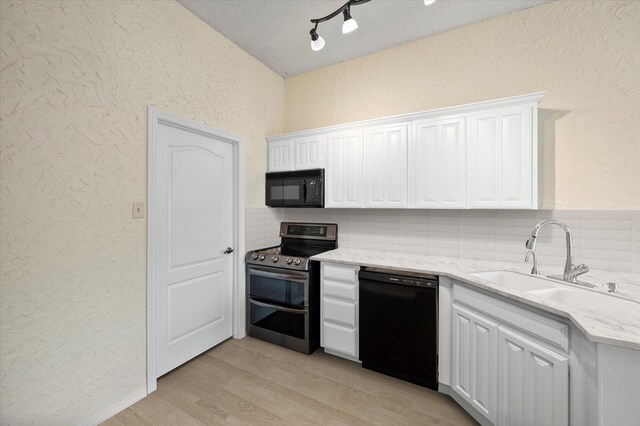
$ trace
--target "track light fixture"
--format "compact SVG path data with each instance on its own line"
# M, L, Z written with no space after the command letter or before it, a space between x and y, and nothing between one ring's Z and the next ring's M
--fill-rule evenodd
M325 44L324 38L317 34L318 23L325 22L337 16L342 13L344 18L344 22L342 28L342 33L345 34L355 31L358 27L357 21L351 17L350 8L353 5L360 5L368 2L371 0L349 0L349 1L330 14L324 17L316 19L311 19L311 23L316 25L310 30L311 42L311 46L312 50L317 51L321 50ZM428 6L434 3L437 0L424 0L424 5Z
M357 29L358 25L356 21L351 17L350 12L350 6L347 6L347 8L343 10L344 22L342 28L342 33L345 34L349 33Z
M311 47L313 51L317 51L321 50L324 46L325 42L323 38L317 34L316 29L317 28L313 28L310 32L311 38Z
M344 17L344 22L342 28L343 35L352 32L358 28L357 22L351 17L350 8L353 5L365 4L371 0L349 0L348 2L330 14L324 17L316 19L311 19L311 23L315 24L315 27L310 31L311 39L311 46L314 51L321 50L324 46L325 43L323 38L318 35L316 31L319 23L328 21L342 13Z

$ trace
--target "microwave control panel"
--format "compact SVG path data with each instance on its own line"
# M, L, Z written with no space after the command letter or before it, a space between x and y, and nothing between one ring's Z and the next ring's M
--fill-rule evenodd
M307 201L320 201L322 196L321 191L321 187L319 179L309 179L306 181L307 187L306 186L307 194Z

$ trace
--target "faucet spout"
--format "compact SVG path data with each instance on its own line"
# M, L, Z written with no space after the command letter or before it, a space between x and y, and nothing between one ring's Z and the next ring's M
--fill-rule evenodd
M563 229L565 233L566 245L566 258L563 276L563 280L574 283L577 281L577 276L587 272L589 268L581 264L579 268L575 267L573 259L573 249L572 234L570 228L563 222L556 220L543 220L534 226L530 237L526 242L526 248L530 250L535 250L537 237L540 230L547 225L556 225Z

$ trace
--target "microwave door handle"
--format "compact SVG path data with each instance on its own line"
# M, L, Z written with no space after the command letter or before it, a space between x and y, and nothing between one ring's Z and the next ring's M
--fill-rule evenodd
M263 307L276 309L277 310L290 313L299 314L305 313L309 310L307 308L303 309L294 309L281 306L257 301L253 299L250 299L250 303L253 304Z
M307 190L306 179L304 179L303 182L303 199L305 203L307 200Z

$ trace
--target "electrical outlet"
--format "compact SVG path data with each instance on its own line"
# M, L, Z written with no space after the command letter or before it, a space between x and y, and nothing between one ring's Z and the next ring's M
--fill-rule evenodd
M145 203L143 202L134 202L133 205L133 218L144 218L145 216Z

